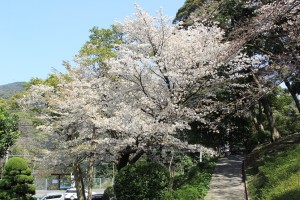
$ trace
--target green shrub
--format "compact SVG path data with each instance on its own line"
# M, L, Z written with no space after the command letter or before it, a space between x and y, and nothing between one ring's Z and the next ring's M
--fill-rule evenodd
M199 194L197 188L198 187L188 186L183 186L183 187L177 190L176 192L178 195L179 199L191 199L195 200L199 199Z
M198 200L202 198L199 198L199 193L196 187L186 185L181 188L176 190L166 191L164 194L164 200Z
M114 191L112 186L110 186L106 188L103 195L102 199L105 200L110 200L115 197Z
M12 199L21 200L30 200L35 199L35 198L31 196L35 194L35 187L33 184L33 180L34 180L31 174L31 171L26 162L24 159L17 157L13 157L8 160L4 167L2 180L0 180L0 199L5 200L14 200Z
M195 166L191 167L189 171L183 175L182 175L175 177L173 186L173 190L165 192L164 195L164 200L183 200L187 199L200 200L204 199L204 198L208 191L211 178L215 165L216 160L215 159L211 159L201 163L199 163Z
M118 200L135 200L152 199L150 200L159 199L163 199L163 195L164 191L168 186L169 182L169 173L167 169L163 166L157 163L149 163L144 162L130 165L129 165L122 169L117 175L115 179L114 189L116 196Z
M179 199L179 197L177 193L173 190L169 191L165 191L164 196L164 198L162 199L167 200L175 200Z

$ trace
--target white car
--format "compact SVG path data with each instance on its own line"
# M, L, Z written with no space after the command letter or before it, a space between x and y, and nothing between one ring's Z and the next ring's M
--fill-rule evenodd
M68 189L67 189L64 195L65 200L77 200L77 195L76 188L70 188Z
M48 193L43 196L43 197L37 199L40 200L49 200L47 199L56 200L64 200L64 195L61 193L51 192L53 193Z
M70 188L68 189L67 189L64 195L64 200L77 200L77 195L76 188ZM88 193L89 192L85 191L85 196L88 197ZM95 194L93 191L92 194Z

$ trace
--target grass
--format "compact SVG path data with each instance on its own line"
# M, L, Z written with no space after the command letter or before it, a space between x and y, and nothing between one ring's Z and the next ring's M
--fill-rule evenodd
M300 199L300 134L295 134L284 138L274 143L260 146L253 151L246 159L246 171L248 187L251 199L256 200L262 199L263 200L296 200Z

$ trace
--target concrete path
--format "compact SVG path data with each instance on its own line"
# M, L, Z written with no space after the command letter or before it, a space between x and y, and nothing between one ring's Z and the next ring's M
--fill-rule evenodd
M224 158L220 158L217 163L210 185L209 191L205 198L205 200L246 200L245 190L245 186L242 177L242 167L243 157L238 155L231 155Z

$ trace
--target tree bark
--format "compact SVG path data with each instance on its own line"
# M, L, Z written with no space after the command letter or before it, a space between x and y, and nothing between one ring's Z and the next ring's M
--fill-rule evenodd
M77 193L77 200L86 200L84 188L84 186L82 174L79 161L77 160L79 159L76 159L73 166L73 170L75 182L75 185Z
M263 124L262 125L261 120L258 120L258 119L255 112L255 108L253 108L255 107L251 108L252 119L254 123L256 129L258 133L259 134L263 134L265 131Z
M132 148L129 146L128 146L119 154L120 156L116 165L118 171L122 169L124 167L129 163L132 164L136 162L145 152L142 150L141 150L137 152L137 149L133 148ZM130 160L130 156L133 155L133 156Z
M130 153L128 152L123 152L120 156L116 165L117 170L119 171L124 167L126 166L129 161L129 159Z
M268 100L266 96L263 96L260 100L261 103L264 109L263 109L268 121L269 125L269 129L271 133L271 141L273 142L279 139L280 138L280 134L278 130L276 129L275 124L275 119L274 119L272 110L268 102ZM262 89L262 87L258 79L254 73L252 73L253 80L254 80L259 90L260 93Z
M91 152L89 154L89 160L88 177L88 200L92 200L92 191L93 185L94 171L95 155L94 151L95 147L94 138L95 140L96 134L96 128L97 127L93 126L93 130L91 140Z
M300 103L298 97L297 99L297 95L295 91L293 90L291 85L289 81L288 80L284 80L284 82L293 99L297 108L299 113L300 113Z
M269 125L269 129L271 133L271 141L273 142L279 139L280 138L280 134L278 130L276 129L275 124L275 119L274 119L272 110L268 102L268 99L266 97L262 97L260 100L264 109L264 112L267 118Z
M93 185L94 171L95 155L93 152L91 154L90 152L89 161L89 165L88 180L88 200L92 200L92 191Z
M139 160L139 158L146 152L142 149L138 151L129 161L130 164L133 164Z

